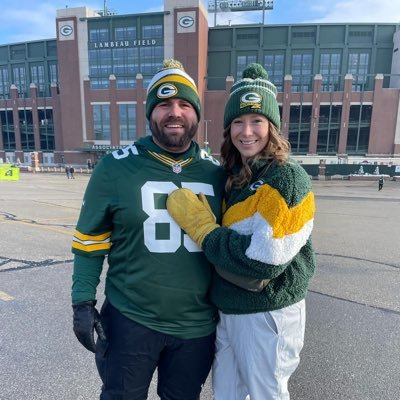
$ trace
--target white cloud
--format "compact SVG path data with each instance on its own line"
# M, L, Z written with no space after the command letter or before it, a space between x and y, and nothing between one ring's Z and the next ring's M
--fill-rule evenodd
M19 0L17 5L11 2L2 5L2 9L0 15L0 37L3 44L18 42L23 42L32 40L51 39L56 37L56 10L65 7L67 2L68 7L82 6L82 1L60 1L60 0L49 2L35 2L24 0ZM96 9L100 8L93 1L91 6L85 2L87 7Z
M55 21L54 15L55 17L54 9L49 9L45 7L41 7L34 9L15 9L17 8L3 10L0 16L0 23L2 27L2 30L8 29L10 30L9 35L10 38L15 38L15 41L26 41L41 38L51 38L55 37L55 22L49 25L49 21Z
M339 1L330 1L325 3L321 2L317 5L310 5L311 15L316 14L318 15L306 22L315 22L326 23L333 22L337 23L344 22L365 22L372 23L370 22L382 23L386 22L391 23L400 23L400 3L396 0L343 0Z
M266 11L264 17L265 24L270 24L321 23L344 23L351 22L400 23L400 4L398 0L339 0L335 1L329 0L302 0L300 4L297 0L277 0L274 5L274 9L270 11ZM217 16L217 25L231 25L262 23L263 18L262 11L254 11L250 12L220 12ZM209 13L209 20L210 26L214 26L214 14Z
M208 17L209 25L213 27L216 20L216 26L223 25L236 25L249 24L262 23L262 11L248 11L244 12L221 12L217 13L216 19L214 13L209 13ZM267 15L265 13L265 19L267 19Z

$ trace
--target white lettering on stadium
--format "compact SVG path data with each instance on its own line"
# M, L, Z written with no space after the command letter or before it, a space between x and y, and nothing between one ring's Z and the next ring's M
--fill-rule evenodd
M143 39L141 40L127 40L121 41L99 42L95 42L94 44L94 49L109 48L130 47L148 46L152 46L156 45L156 40L154 39Z

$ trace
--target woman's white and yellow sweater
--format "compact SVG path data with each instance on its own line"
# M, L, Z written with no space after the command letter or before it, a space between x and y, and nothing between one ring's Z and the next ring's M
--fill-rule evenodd
M252 169L254 179L248 187L232 191L227 200L226 209L223 219L223 227L216 229L206 236L201 246L207 257L214 265L231 273L252 279L271 279L266 287L259 292L243 289L229 282L216 273L211 292L211 298L219 310L227 314L243 314L275 310L294 304L305 297L310 279L313 275L315 267L315 257L311 240L315 207L310 178L301 166L291 161L283 165L273 164L268 167L266 161L259 161L253 164Z

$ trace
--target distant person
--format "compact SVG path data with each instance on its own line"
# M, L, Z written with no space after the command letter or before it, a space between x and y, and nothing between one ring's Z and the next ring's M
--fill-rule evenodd
M67 166L65 168L66 177L69 179L70 179L70 168L71 167Z
M212 279L213 268L196 244L185 235L166 211L166 198L170 192L180 187L188 187L207 196L214 212L220 221L223 186L223 171L218 162L203 151L193 139L198 129L201 112L199 95L194 81L176 60L166 60L163 67L150 81L147 92L146 113L152 135L142 137L133 144L104 157L95 168L88 184L73 242L74 264L72 295L74 315L74 331L81 344L88 350L96 353L96 364L103 383L100 400L146 400L154 372L157 368L158 382L157 392L162 400L198 400L201 389L210 371L214 355L217 312L209 298L209 290ZM105 286L105 301L99 314L96 308L96 292L106 255L108 264ZM98 341L94 342L94 329L98 334Z
M252 64L243 71L243 79L233 84L224 114L224 129L221 156L228 177L225 188L226 200L222 226L217 224L206 203L204 196L197 196L187 188L179 189L171 193L167 201L167 209L178 224L200 247L217 272L211 290L211 299L219 310L220 319L217 326L216 353L213 366L213 380L214 400L244 400L248 394L251 400L289 400L288 380L299 364L305 329L305 299L309 282L314 273L315 259L311 238L315 208L311 182L305 170L289 157L290 144L280 133L280 117L276 88L268 79L267 73L260 64Z
M74 173L75 171L73 167L71 166L69 169L69 171L71 179L75 179L74 177Z
M379 178L378 185L378 191L382 190L384 182L384 178L382 176Z

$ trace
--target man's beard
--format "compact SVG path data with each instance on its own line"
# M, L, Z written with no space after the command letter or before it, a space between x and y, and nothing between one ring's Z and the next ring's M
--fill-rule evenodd
M170 117L159 124L162 125L168 123L179 123L184 125L185 129L185 133L181 136L172 136L164 132L162 128L155 122L153 118L150 118L150 122L149 126L152 134L161 145L166 148L172 150L176 150L180 151L188 146L195 135L197 131L198 127L198 122L195 123L187 127L187 124L183 122L180 118L174 118Z

